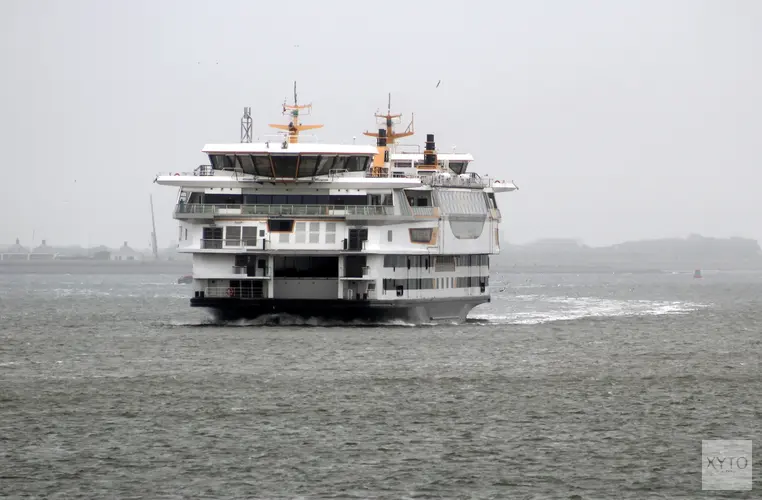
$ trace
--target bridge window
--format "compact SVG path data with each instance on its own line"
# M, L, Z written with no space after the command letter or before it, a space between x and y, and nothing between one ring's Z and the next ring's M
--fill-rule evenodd
M448 163L448 167L456 174L461 174L465 172L467 167L468 163L467 161L454 161L450 160Z
M292 178L296 177L296 172L298 159L298 155L272 155L271 157L276 178Z
M265 177L288 178L300 178L327 175L333 170L344 170L350 172L362 172L368 168L371 157L367 155L314 155L292 153L284 154L237 154L209 154L213 170L227 170L240 169L245 173Z
M257 156L251 156L254 164L254 172L249 172L243 171L246 173L252 174L265 177L272 177L272 165L269 158L266 156L261 155Z
M314 176L317 170L318 162L318 156L302 156L300 160L298 171L298 177L310 177Z
M316 176L321 175L328 175L331 169L332 169L337 157L328 155L321 155L319 158L318 166L315 173Z
M350 172L362 172L367 169L370 158L366 156L350 156L347 160L346 169Z

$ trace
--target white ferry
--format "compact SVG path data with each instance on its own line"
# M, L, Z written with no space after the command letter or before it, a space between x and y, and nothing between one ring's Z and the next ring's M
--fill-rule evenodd
M265 314L284 313L308 317L374 320L401 319L418 323L464 321L471 308L490 301L490 255L498 254L500 213L495 194L518 189L511 181L495 180L468 171L473 158L469 153L438 153L433 134L428 134L423 149L398 144L398 139L413 135L413 121L403 133L393 131L402 115L375 114L385 126L365 135L377 138L375 145L342 145L300 141L300 131L322 127L299 123L300 112L309 111L312 105L298 105L295 94L293 105L283 104L284 114L289 115L289 125L270 125L285 132L273 142L251 143L251 118L245 110L241 143L205 145L203 151L211 161L191 172L157 175L155 183L181 188L173 217L179 221L179 251L193 254L193 274L191 306L209 308L221 319L255 318Z

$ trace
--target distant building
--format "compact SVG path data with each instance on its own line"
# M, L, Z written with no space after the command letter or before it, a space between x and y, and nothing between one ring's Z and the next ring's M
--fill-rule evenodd
M29 255L30 260L51 260L56 258L56 253L53 248L46 244L46 240L42 240L42 243L31 252L30 257Z
M19 238L16 238L15 244L10 247L7 249L7 253L15 253L19 254L22 253L26 254L29 253L29 250L21 245L20 242Z
M17 237L15 244L10 246L5 253L0 254L0 260L28 260L30 255L29 249L28 249L20 244L20 241Z
M111 253L111 260L118 261L139 261L143 260L143 254L129 247L127 242L125 241L122 247L116 251Z

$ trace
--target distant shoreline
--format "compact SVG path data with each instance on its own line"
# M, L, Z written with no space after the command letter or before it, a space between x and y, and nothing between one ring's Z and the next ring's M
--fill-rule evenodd
M183 275L192 273L192 261L101 261L95 260L57 259L55 260L25 261L0 261L0 274L63 274L74 273L81 274L85 272L95 274L172 274Z

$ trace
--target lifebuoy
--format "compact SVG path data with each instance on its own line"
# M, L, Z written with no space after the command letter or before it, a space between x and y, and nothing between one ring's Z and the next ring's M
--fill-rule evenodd
M173 174L176 176L177 176L181 175L178 173Z
M228 288L227 290L227 294L229 297L233 297L235 294L235 292L233 288Z

